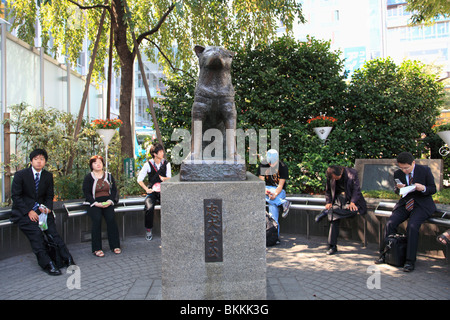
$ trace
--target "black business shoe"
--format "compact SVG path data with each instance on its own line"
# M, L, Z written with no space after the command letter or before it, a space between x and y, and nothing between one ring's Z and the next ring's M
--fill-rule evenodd
M315 218L315 222L318 223L325 217L328 215L328 210L323 210L322 212L318 214Z
M56 267L52 261L51 260L44 269L49 275L54 275L54 276L62 274L60 270Z
M406 272L411 272L413 271L415 267L413 262L406 262L403 268L403 271Z
M71 256L64 262L64 263L66 267L68 267L72 265L76 265L76 264Z
M376 261L375 259L375 264L384 264L385 262L385 258L386 257L383 256L379 257Z
M328 255L332 255L336 253L337 251L337 246L335 245L330 245L330 246L326 253Z

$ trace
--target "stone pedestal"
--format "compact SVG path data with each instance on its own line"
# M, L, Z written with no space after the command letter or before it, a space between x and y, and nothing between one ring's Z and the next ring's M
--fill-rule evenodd
M162 257L162 299L207 299L238 299L243 300L266 299L266 250L264 182L247 172L247 179L243 181L201 181L189 182L181 181L178 175L162 184L161 195L161 235Z
M246 166L245 161L239 158L236 160L224 160L220 161L207 159L199 160L193 160L188 157L188 158L182 161L180 168L180 181L241 181L246 180Z

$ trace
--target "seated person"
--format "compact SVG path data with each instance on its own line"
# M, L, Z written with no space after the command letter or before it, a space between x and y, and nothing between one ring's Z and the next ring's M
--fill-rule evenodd
M30 158L31 166L25 169L16 172L13 179L11 191L13 204L12 207L11 221L18 225L19 229L26 235L30 242L33 253L36 255L38 263L42 268L46 272L50 275L61 275L61 272L56 264L47 253L44 236L44 232L49 240L58 248L59 254L66 266L75 265L73 259L62 238L57 232L54 213L52 212L54 195L54 186L53 175L44 169L48 159L47 151L40 149L36 149L30 153ZM47 229L42 231L39 225L40 215L46 215L47 225Z
M289 177L287 164L279 160L278 152L271 148L266 155L267 164L261 164L258 170L258 175L260 179L265 181L266 187L265 191L266 199L269 208L269 212L272 216L279 226L278 220L279 216L279 207L282 206L282 217L285 218L288 214L291 203L286 198L286 182ZM280 229L278 227L278 235Z
M422 224L437 210L432 196L436 191L436 187L433 175L429 167L417 164L415 162L414 156L408 152L401 152L397 157L398 170L394 172L394 179L398 180L395 187L395 192L399 193L400 188L411 185L415 185L414 191L409 193L400 199L396 204L386 224L384 235L385 240L389 235L397 233L397 229L400 224L409 219L407 227L407 245L406 260L403 270L406 272L414 271L416 258L419 236L419 230ZM384 263L384 257L380 257L375 263Z
M340 220L346 218L354 217L358 212L362 215L366 214L367 210L366 202L361 192L359 182L357 171L352 168L350 168L334 165L328 168L326 173L327 179L325 194L326 200L325 210L316 218L316 222L319 222L322 217L327 216L330 221L330 225L328 241L329 247L327 254L331 255L337 252L337 240L339 233Z

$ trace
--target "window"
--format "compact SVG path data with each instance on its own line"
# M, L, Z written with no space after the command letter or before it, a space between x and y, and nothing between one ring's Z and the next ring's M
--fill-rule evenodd
M436 26L436 31L437 37L441 38L444 37L448 37L450 36L449 27L449 23L448 21L446 22L438 23Z
M335 10L334 13L334 21L339 21L339 10Z

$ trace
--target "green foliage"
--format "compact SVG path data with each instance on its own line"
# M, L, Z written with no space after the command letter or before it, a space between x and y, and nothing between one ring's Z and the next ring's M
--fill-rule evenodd
M443 204L450 204L450 189L448 188L440 191L433 195L433 198L435 202Z
M384 190L369 190L367 191L363 190L362 193L364 197L369 198L388 199L393 200L397 200L401 197L395 193L394 191ZM450 204L450 189L446 188L433 194L433 200L437 203L446 204Z
M408 11L413 13L412 20L413 24L416 24L428 22L441 18L441 16L448 17L450 16L450 1L446 0L407 0L407 9Z
M409 151L419 158L425 150L425 144L421 138L423 134L428 136L432 134L432 127L439 113L439 109L442 103L442 85L436 82L434 77L425 73L421 64L415 61L405 61L399 67L389 58L368 61L363 67L355 72L349 86L349 103L345 128L351 142L352 151L355 158L395 158L397 154L403 151Z
M387 199L396 200L400 199L400 196L393 191L389 190L363 190L362 193L364 197L368 198L372 198Z
M12 150L11 161L9 166L13 172L21 169L29 163L29 153L36 148L42 148L47 151L49 159L45 168L53 174L55 183L55 197L60 200L83 198L81 187L85 175L89 172L89 160L92 155L98 154L105 157L105 148L98 134L90 127L90 121L84 120L78 141L74 142L73 135L76 119L74 115L53 109L33 108L26 104L22 103L8 107L11 113L11 119L7 120L15 134L14 144L16 149ZM108 146L108 170L114 174L120 188L127 192L137 192L130 186L131 182L124 177L122 172L123 158L120 154L120 148L121 140L117 132ZM71 151L75 154L72 172L68 174L67 162ZM135 184L137 185L135 178L133 178Z

